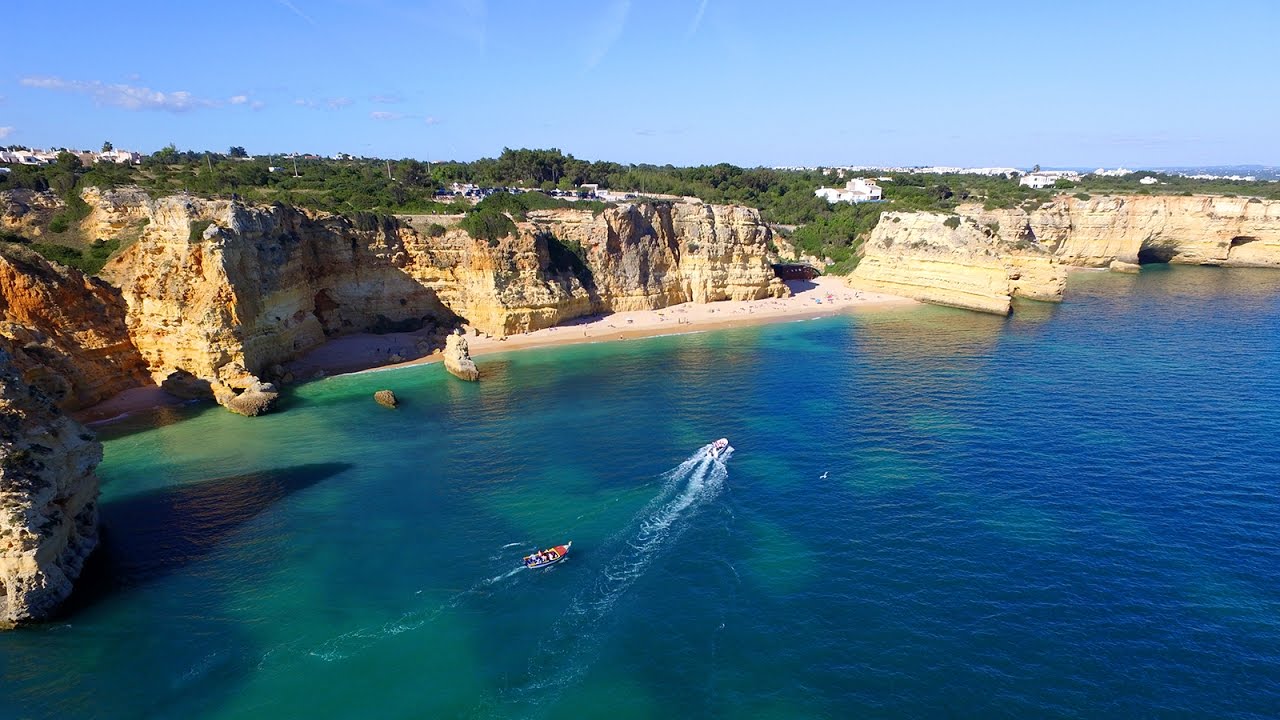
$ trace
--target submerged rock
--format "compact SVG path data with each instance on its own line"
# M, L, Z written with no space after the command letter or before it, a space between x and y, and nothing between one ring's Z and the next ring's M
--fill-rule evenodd
M444 353L444 363L446 370L458 378L468 381L476 381L480 378L477 366L470 357L468 344L464 336L459 331L448 336Z
M1141 268L1139 264L1127 262L1120 260L1112 260L1108 267L1113 272L1136 274L1140 272Z
M374 399L378 404L388 408L396 408L398 405L398 399L391 390L385 389L374 392Z
M98 543L98 480L94 472L102 457L102 446L86 428L62 414L48 394L22 380L9 352L0 347L0 627L48 618L69 595L87 557Z

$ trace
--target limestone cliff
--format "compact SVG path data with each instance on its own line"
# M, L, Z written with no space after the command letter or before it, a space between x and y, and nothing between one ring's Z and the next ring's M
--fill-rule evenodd
M203 389L221 403L250 415L266 408L239 396L275 392L258 377L267 369L323 342L327 336L350 332L419 328L430 322L451 322L452 316L430 289L414 281L403 269L410 259L395 224L372 222L362 230L340 216L313 216L285 206L249 207L236 202L167 197L151 203L150 220L139 240L104 267L103 276L121 289L127 308L127 327L156 381L169 387L184 386L194 395Z
M88 187L81 190L81 195L90 208L90 214L81 221L79 230L82 237L93 239L120 239L130 242L140 229L150 222L152 200L141 188L122 188L105 190L95 187Z
M0 340L0 627L45 618L71 593L72 585L97 542L98 520L97 509L98 483L94 470L102 458L102 447L84 427L62 414L42 390L25 382L14 365L5 340Z
M56 194L23 189L0 192L0 230L27 238L38 238L44 234L53 216L64 204Z
M786 296L790 291L773 275L768 247L773 235L754 209L693 203L640 203L609 208L599 213L570 209L532 212L527 223L520 223L520 237L504 239L486 255L474 253L457 267L458 289L440 288L441 298L474 326L489 334L504 335L541 329L587 314L661 308L684 302L701 303ZM446 238L466 237L465 233L453 231ZM434 265L448 265L440 257Z
M503 335L549 327L571 318L604 311L665 307L669 304L785 295L786 287L772 277L767 248L770 232L754 211L722 206L645 204L610 209L598 215L574 209L537 213L513 235L493 242L478 240L457 228L432 238L394 220L363 217L358 225L348 218L278 206L254 207L235 202L169 197L148 203L149 221L138 240L106 266L102 275L123 291L129 331L156 381L200 393L200 381L224 405L259 386L264 371L322 343L328 336L354 332L436 328L443 331L464 323L488 334Z
M850 284L900 295L927 302L999 314L1008 314L1013 296L1050 300L1061 300L1067 272L1046 250L1032 243L1007 241L991 227L979 225L974 219L936 213L908 213L886 212L862 247L863 256L850 280Z
M78 409L104 400L123 390L143 384L147 381L146 366L125 328L125 307L119 291L97 278L84 276L79 271L51 263L23 246L5 243L0 244L0 336L8 339L14 348L12 360L28 383L36 385L65 409Z
M1113 258L1128 262L1162 262L1247 267L1280 267L1280 201L1239 198L1195 196L1103 196L1082 200L1062 194L1051 203L1031 213L1026 223L1038 242L1052 249L1055 254L1072 265L1105 267Z
M1062 194L1031 213L1020 209L987 211L977 204L957 207L959 228L943 226L945 216L926 213L886 213L865 246L863 257L850 282L869 285L926 301L1000 313L1008 312L1010 295L1060 301L1062 294L1061 268L1068 266L1107 267L1132 273L1138 264L1153 262L1250 267L1280 267L1280 201L1202 196L1103 196L1084 199Z

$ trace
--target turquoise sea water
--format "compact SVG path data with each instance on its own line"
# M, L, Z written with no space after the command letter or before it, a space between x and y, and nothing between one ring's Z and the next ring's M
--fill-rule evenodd
M1023 304L1011 320L929 307L728 331L484 357L481 384L456 382L436 366L329 379L297 388L280 414L248 421L207 405L165 411L104 427L103 545L95 567L63 621L0 635L0 717L186 718L707 717L1275 717L1280 705L1280 272L1148 267L1141 276L1076 275L1065 305ZM548 571L518 571L523 553L572 539L571 557ZM723 464L697 458L699 447L724 434L737 449ZM402 409L383 410L370 395L384 386L397 391Z

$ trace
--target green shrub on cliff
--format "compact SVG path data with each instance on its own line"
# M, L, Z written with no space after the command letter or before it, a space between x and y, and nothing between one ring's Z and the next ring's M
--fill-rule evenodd
M98 239L85 249L79 249L52 243L31 243L31 248L47 259L74 268L88 275L93 275L100 271L112 254L119 248L120 244L119 240L106 240Z
M65 206L52 216L49 227L50 231L54 233L65 233L75 224L87 217L91 213L91 208L80 196L78 192L73 189L61 194Z
M801 254L813 256L822 259L830 258L840 267L852 268L858 248L878 223L885 206L878 203L863 203L854 205L838 204L820 215L813 221L794 230L790 237L792 243Z
M189 233L189 241L194 242L199 242L203 240L204 233L213 223L211 220L191 221Z
M961 222L960 217L958 216L950 216L943 222L944 226L954 230L958 228Z
M473 238L486 240L491 247L496 247L502 238L516 235L518 230L512 219L502 212L491 208L473 210L460 221L459 226Z
M590 285L592 281L592 274L586 260L586 250L578 241L563 241L552 232L542 232L536 237L546 243L551 268L558 273L569 273L575 276L585 285Z

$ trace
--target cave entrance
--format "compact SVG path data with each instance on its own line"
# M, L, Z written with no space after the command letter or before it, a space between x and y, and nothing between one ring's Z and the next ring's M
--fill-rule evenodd
M1256 237L1248 236L1236 236L1231 239L1230 243L1230 247L1234 247L1258 241Z
M1137 260L1140 265L1151 264L1167 264L1176 254L1175 250L1171 247L1165 246L1142 246L1137 253Z

